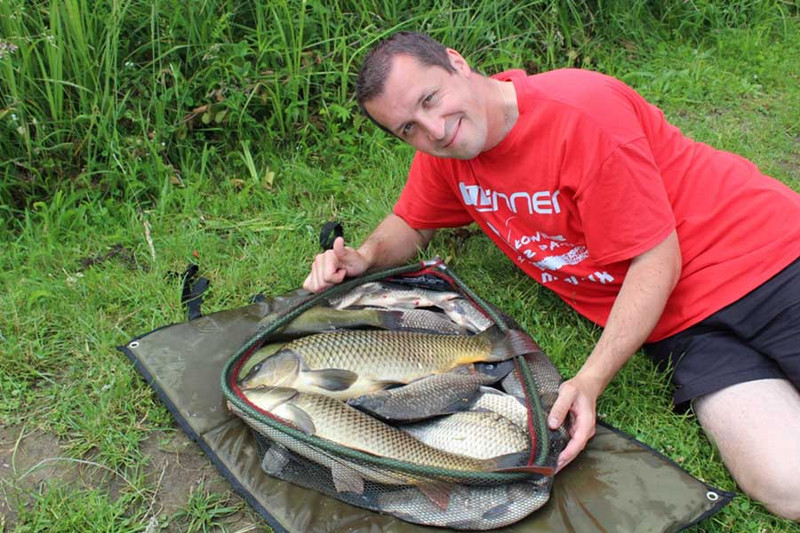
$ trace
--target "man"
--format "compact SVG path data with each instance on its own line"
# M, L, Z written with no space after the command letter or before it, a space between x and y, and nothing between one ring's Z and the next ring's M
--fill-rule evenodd
M781 517L800 521L800 233L800 195L761 173L751 162L688 139L664 120L663 114L620 81L589 71L564 69L528 77L521 71L510 71L488 78L474 72L460 54L421 34L398 33L381 43L367 56L357 82L358 104L379 126L418 149L406 185L394 209L357 250L337 239L332 250L317 256L304 286L316 292L371 268L405 263L429 242L436 228L476 223L527 274L553 291L579 312L605 329L579 373L563 383L547 422L553 429L572 416L571 440L559 458L559 470L574 459L594 433L597 398L624 363L643 345L656 362L673 364L676 406L691 403L699 420L742 489Z

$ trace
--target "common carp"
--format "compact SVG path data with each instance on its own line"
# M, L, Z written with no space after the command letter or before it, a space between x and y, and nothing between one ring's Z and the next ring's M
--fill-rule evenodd
M487 459L477 459L440 450L425 444L407 433L386 424L342 402L325 395L299 392L283 387L262 387L244 391L245 397L255 406L294 425L302 431L350 448L358 450L377 456L419 465L456 471L477 472L489 472L510 468L520 467L528 457L528 453L515 453ZM442 486L430 491L430 480L426 478L414 478L413 474L398 474L399 479L410 484L419 483L420 490L426 491L428 497L441 491ZM438 506L446 506L449 492L435 497Z
M493 486L455 486L451 494L449 505L445 509L435 505L414 487L382 492L378 495L378 508L405 520L431 526L436 526L462 530L486 530L500 528L515 523L543 506L549 500L548 479L542 478L538 480L518 482Z
M280 332L282 336L288 336L297 337L341 329L371 328L394 329L402 327L402 311L397 311L377 309L352 309L342 310L321 306L314 306L287 324ZM273 319L264 320L265 324Z
M529 352L535 344L525 333L515 330L503 332L496 326L474 336L434 334L409 331L347 330L316 334L291 341L272 356L255 366L239 385L244 389L265 386L291 387L300 391L324 393L339 399L350 399L398 384L406 384L428 375L446 372L458 366L471 363L503 361L517 355Z
M501 455L525 453L526 457L530 442L527 432L502 415L488 411L462 411L438 418L401 426L400 429L432 447L451 453L470 456L479 459L487 459Z
M476 374L444 373L425 377L404 386L380 391L349 400L347 404L389 421L415 421L464 410L468 407L484 381L483 376Z

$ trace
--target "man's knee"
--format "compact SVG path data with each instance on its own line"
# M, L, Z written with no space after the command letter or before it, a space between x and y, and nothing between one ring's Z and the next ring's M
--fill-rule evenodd
M739 486L747 495L763 504L770 512L782 518L800 521L800 480L800 471L793 469L759 468L757 472L748 474L741 473L736 480Z
M765 505L773 514L800 522L800 422L800 395L791 383L785 380L766 379L737 384L697 399L694 406L698 419L710 438L717 446L724 462L742 490L751 497Z

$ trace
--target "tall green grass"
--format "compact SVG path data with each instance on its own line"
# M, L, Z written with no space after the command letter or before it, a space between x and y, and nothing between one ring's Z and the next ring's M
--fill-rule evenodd
M1 170L0 203L4 204L6 224L15 211L51 197L61 187L84 188L94 195L152 202L168 181L182 181L184 163L199 153L219 164L241 168L235 154L242 138L258 139L258 152L274 152L289 149L313 152L328 139L351 145L361 142L363 122L351 97L356 66L366 49L395 30L422 30L466 53L469 59L489 72L517 65L535 71L562 66L597 66L597 58L627 39L676 38L693 41L732 25L755 24L778 36L798 5L784 0L725 2L544 0L463 2L439 0L421 8L418 2L271 0L181 2L177 0L6 0L0 4L0 31L3 41L19 48L0 60Z

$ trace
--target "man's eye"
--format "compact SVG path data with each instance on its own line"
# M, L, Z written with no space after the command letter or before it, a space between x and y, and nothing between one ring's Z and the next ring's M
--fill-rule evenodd
M426 104L430 104L434 97L435 93L436 92L429 94L424 100L423 102Z
M402 127L401 131L401 135L405 136L409 134L413 126L411 123L407 123Z

